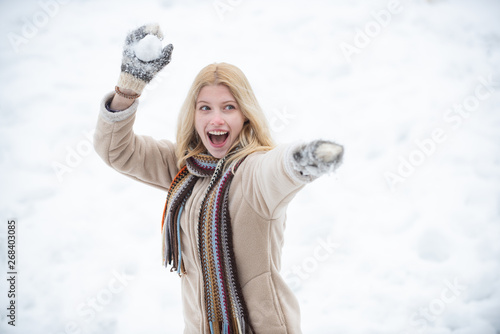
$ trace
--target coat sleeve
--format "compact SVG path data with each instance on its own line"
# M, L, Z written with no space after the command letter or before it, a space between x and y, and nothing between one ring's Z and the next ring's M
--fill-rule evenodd
M280 145L272 150L264 153L255 153L249 156L236 173L241 172L243 196L252 208L264 218L271 220L282 216L288 204L293 198L307 183L311 182L314 178L304 176L293 169L291 161L292 157L292 153L296 145Z
M106 164L121 173L136 180L167 191L178 170L176 165L175 146L172 142L165 140L156 140L151 137L136 135L133 130L138 101L136 100L133 105L124 111L116 112L111 112L107 110L105 105L112 97L114 93L110 93L102 100L94 138L94 147L96 151Z

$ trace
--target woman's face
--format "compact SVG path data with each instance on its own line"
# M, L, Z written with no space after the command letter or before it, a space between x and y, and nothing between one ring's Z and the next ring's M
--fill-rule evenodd
M224 157L237 138L243 127L245 119L235 99L226 85L212 85L203 87L200 91L196 102L195 121L195 128L205 147L212 156L219 159Z

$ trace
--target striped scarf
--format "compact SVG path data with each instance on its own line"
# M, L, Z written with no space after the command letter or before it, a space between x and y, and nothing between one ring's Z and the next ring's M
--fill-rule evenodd
M206 154L200 154L188 159L185 166L181 169L174 179L169 189L162 222L164 266L171 265L171 271L176 271L180 275L186 274L182 259L180 225L180 218L187 200L192 193L196 181L202 177L211 177L210 183L205 192L199 212L198 231L198 249L201 262L204 285L205 308L207 313L208 325L212 334L241 334L250 332L248 315L238 279L232 244L232 237L230 216L228 210L228 198L230 185L234 174L230 166L224 170L226 158L218 159ZM239 162L234 169L238 168Z

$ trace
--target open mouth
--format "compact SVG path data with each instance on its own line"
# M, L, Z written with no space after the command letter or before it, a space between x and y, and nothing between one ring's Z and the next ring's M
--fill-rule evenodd
M225 131L209 131L208 134L208 136L211 142L214 146L219 147L224 145L229 135L229 132Z

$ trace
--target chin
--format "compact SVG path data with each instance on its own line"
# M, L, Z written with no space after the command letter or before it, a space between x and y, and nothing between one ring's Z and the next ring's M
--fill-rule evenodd
M222 151L218 151L208 150L209 153L214 157L218 159L220 159L224 157L227 153L228 150Z

